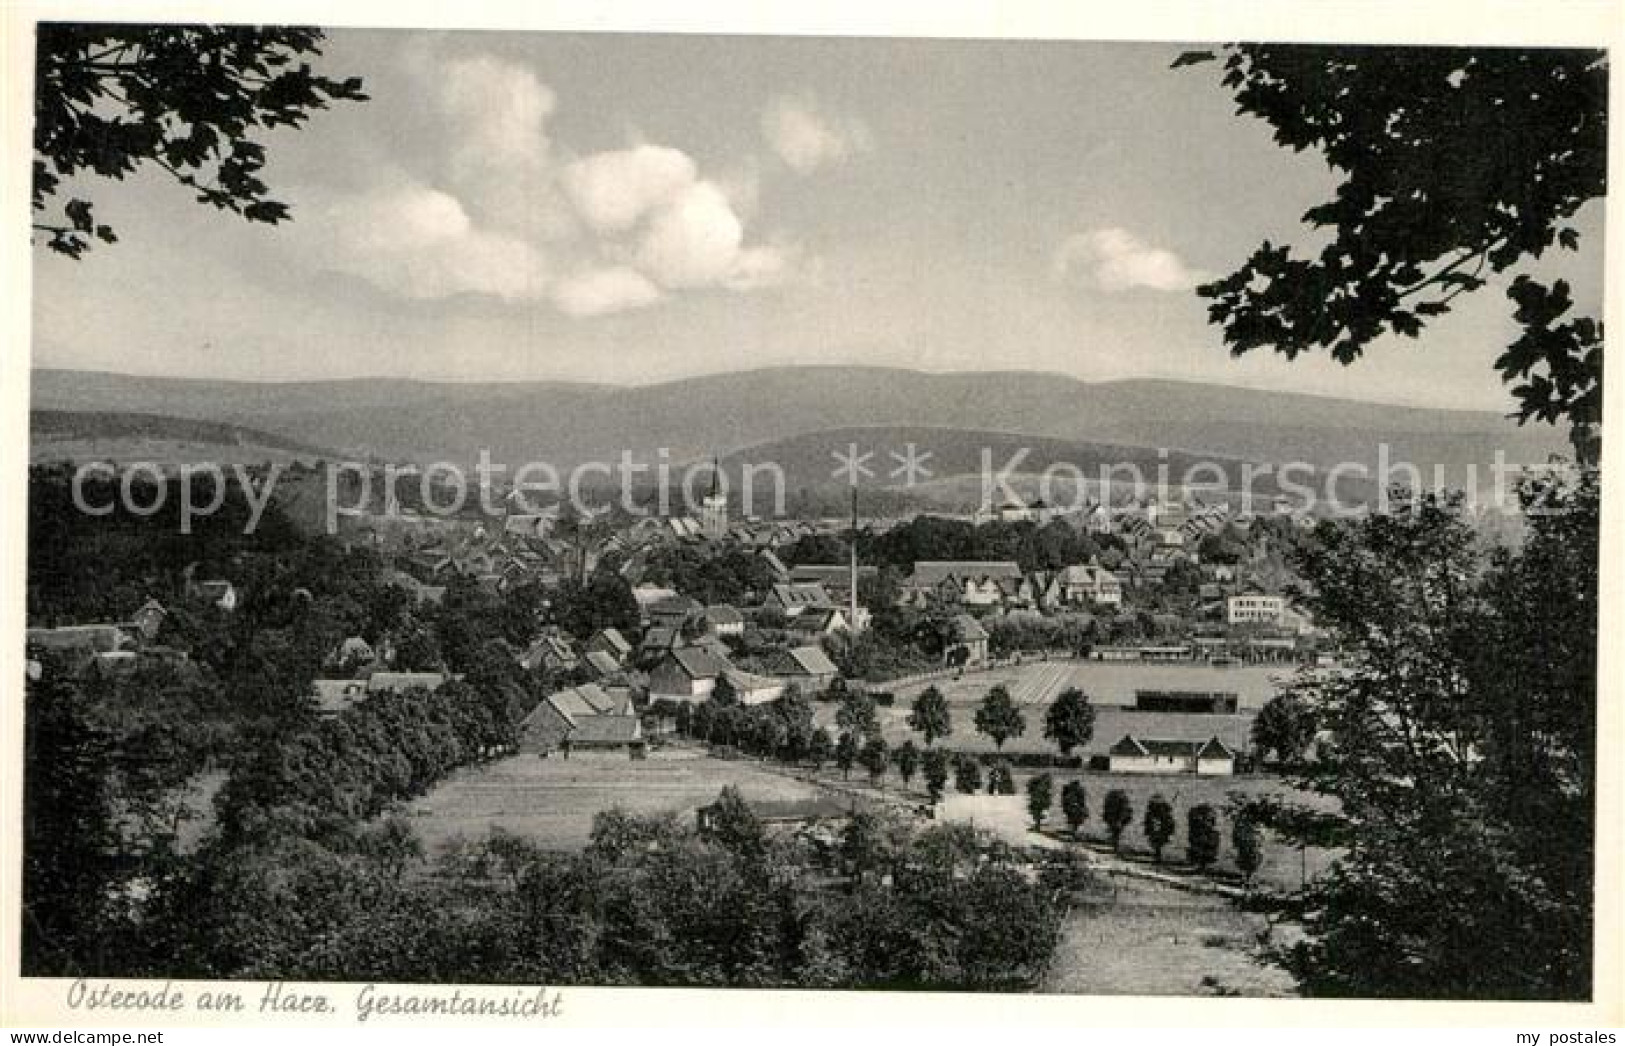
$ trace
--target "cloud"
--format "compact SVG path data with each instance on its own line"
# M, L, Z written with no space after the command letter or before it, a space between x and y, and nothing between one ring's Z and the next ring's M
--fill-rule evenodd
M733 267L722 283L731 290L746 291L776 287L784 284L792 277L800 260L799 252L793 249L775 246L761 246L743 249L737 254Z
M455 58L442 63L436 73L435 101L440 113L461 130L453 155L459 163L475 168L520 163L539 167L545 165L550 150L545 125L556 104L556 95L529 70L488 55Z
M572 317L591 317L651 305L663 299L662 291L635 269L624 266L614 266L578 273L561 281L553 288L553 301L560 311Z
M857 153L866 151L871 147L872 137L866 125L855 118L835 116L824 111L811 98L786 96L773 100L762 116L762 131L769 145L784 163L799 174L809 174L823 167L837 165Z
M408 46L401 56L411 81L422 85L423 123L410 129L420 140L407 168L383 168L366 191L324 194L326 241L305 246L306 257L361 277L388 292L416 300L480 294L511 302L543 302L572 317L589 317L656 304L676 292L711 289L746 292L783 283L794 275L797 253L788 247L749 244L745 218L756 206L756 171L749 164L706 177L683 150L659 144L638 144L572 158L568 144L551 141L548 125L558 103L555 93L524 65L489 55L448 55L440 43Z
M653 215L636 253L636 262L640 269L667 288L701 287L720 283L732 272L739 258L744 232L742 223L719 187L709 182L698 182L686 189L668 205Z
M1188 290L1209 277L1207 273L1191 267L1173 251L1152 246L1125 229L1113 227L1092 230L1068 237L1056 251L1052 263L1052 274L1058 281L1065 282L1080 278L1102 291L1117 292L1140 288L1169 292Z
M549 268L543 254L523 238L477 227L455 196L405 180L359 196L326 202L322 224L332 231L332 248L326 260L335 268L359 275L380 288L412 299L433 299L465 294L488 295L512 302L534 298L548 284Z
M562 181L570 200L587 224L599 232L621 232L629 229L651 210L673 199L695 181L697 172L694 162L679 150L659 146L643 145L628 149L597 153L569 164L562 173Z

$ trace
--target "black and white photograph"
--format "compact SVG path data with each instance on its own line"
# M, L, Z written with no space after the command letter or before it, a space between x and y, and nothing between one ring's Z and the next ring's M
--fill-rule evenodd
M293 23L261 6L255 21L48 17L9 22L32 159L7 151L8 176L32 196L12 303L28 340L13 350L17 549L8 579L7 912L16 964L5 976L53 1015L1 1014L13 1026L328 1018L341 1025L479 1018L534 1029L586 989L709 989L718 1011L766 991L860 1007L927 993L1140 999L1146 1009L1202 1000L1573 1004L1600 1028L1620 1022L1618 854L1619 660L1608 650L1603 504L1603 365L1611 37L1521 43L1241 37L834 33Z

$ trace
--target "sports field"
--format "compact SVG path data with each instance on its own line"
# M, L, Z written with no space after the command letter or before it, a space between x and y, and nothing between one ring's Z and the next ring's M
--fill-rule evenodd
M713 801L725 785L736 785L748 800L791 800L816 797L818 788L769 771L753 760L719 760L688 749L661 749L642 761L607 755L541 758L530 754L514 756L483 766L462 770L407 807L407 817L431 855L456 836L477 840L497 826L547 849L576 850L587 843L594 814L615 806L640 814L673 811L692 820L694 810Z

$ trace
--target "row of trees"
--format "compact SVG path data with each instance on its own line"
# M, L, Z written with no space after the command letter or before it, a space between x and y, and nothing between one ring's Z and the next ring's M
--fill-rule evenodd
M1095 711L1087 695L1077 687L1069 687L1059 694L1044 715L1044 737L1055 742L1063 757L1087 745L1094 735ZM973 721L977 732L989 738L1000 751L1009 740L1022 736L1027 728L1026 716L1003 683L990 688L974 712ZM952 714L945 697L936 686L928 686L915 698L906 722L929 746L953 733ZM854 695L846 700L862 705L863 695Z
M375 818L397 801L421 795L453 770L475 761L511 751L517 742L515 711L500 696L453 680L432 691L417 687L398 692L379 692L337 716L316 722L311 728L273 739L240 763L215 803L222 837L229 845L276 829L316 840L355 821Z
M1218 811L1210 804L1196 804L1187 811L1187 862L1200 870L1206 870L1218 860L1221 850L1221 834ZM1141 829L1157 863L1162 863L1164 851L1175 835L1176 819L1171 802L1158 793L1148 800ZM1232 818L1233 860L1238 870L1250 880L1262 863L1262 839L1255 819L1245 815ZM1100 814L1114 852L1120 850L1123 836L1134 817L1133 802L1123 789L1111 789L1105 795ZM1060 808L1070 833L1077 838L1091 817L1086 786L1074 778L1060 789ZM1054 804L1054 782L1049 774L1033 776L1026 785L1028 811L1035 830L1041 830Z

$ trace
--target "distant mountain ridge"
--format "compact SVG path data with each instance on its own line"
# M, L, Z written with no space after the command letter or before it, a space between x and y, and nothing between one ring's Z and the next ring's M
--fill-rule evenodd
M1230 458L1277 462L1304 460L1323 469L1344 460L1374 463L1381 442L1412 454L1421 465L1489 464L1500 447L1510 461L1541 460L1565 444L1551 428L1519 428L1495 413L1408 407L1159 379L1088 383L1062 375L1020 371L934 374L891 368L812 366L741 371L643 386L551 382L469 383L374 379L264 383L144 377L44 369L32 372L35 409L161 413L251 427L356 455L415 461L473 461L483 447L498 462L546 461L564 469L584 461L616 461L626 449L647 462L663 447L676 463L834 429L879 426L929 426L1146 447L1171 447Z
M30 412L31 461L106 459L125 462L143 460L161 461L173 455L189 454L194 461L218 459L252 462L258 457L314 459L334 457L332 451L289 437L227 422L137 412L34 410Z

